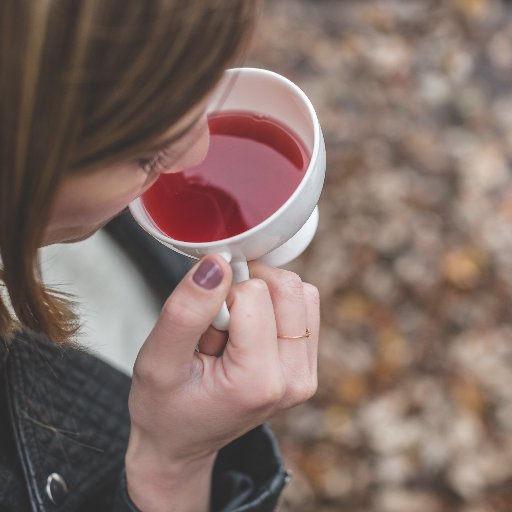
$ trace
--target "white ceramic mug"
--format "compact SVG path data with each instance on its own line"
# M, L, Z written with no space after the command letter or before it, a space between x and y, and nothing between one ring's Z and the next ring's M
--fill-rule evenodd
M198 259L207 254L215 253L223 256L232 266L234 283L249 279L247 261L258 259L274 266L281 266L296 258L311 242L318 224L318 202L323 185L326 165L325 145L319 121L311 102L300 88L284 77L268 70L252 68L237 68L228 70L211 97L208 111L249 111L273 118L289 128L301 138L310 157L309 164L301 181L287 201L271 215L258 225L239 234L226 239L201 243L180 241L169 237L159 229L146 211L140 197L130 204L130 210L134 218L149 234L168 247L182 254ZM225 304L212 324L219 330L229 330L229 313Z

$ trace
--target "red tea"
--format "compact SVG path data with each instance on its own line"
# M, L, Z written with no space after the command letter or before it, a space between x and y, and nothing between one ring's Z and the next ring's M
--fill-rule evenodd
M292 194L302 179L309 163L309 156L299 137L274 119L248 112L221 112L209 115L210 144L207 156L201 164L178 173L162 174L157 181L142 197L145 209L162 232L174 239L189 242L209 242L235 236L259 224L279 209Z

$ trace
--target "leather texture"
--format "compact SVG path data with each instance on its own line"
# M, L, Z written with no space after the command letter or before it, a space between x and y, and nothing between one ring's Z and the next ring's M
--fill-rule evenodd
M124 480L123 462L129 431L127 401L131 379L80 348L68 346L59 347L40 337L22 333L8 342L0 341L0 371L3 384L0 415L5 419L0 424L0 478L0 511L5 512L81 512L89 511L139 512L128 497ZM261 426L225 447L218 455L213 476L211 512L269 512L275 509L279 495L287 479L273 435L267 426ZM46 492L48 476L55 472L66 482L67 490L54 504Z

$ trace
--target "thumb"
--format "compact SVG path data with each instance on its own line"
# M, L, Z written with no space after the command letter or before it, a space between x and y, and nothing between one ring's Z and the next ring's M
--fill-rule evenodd
M184 277L166 301L159 316L158 320L145 343L143 349L144 353L139 355L150 359L152 365L165 365L168 369L170 365L175 368L182 365L189 365L192 359L195 347L201 336L208 328L220 309L228 293L232 279L231 266L219 255L208 255L193 267Z

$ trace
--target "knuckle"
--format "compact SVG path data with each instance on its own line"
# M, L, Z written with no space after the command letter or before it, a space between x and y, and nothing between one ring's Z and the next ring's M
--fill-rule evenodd
M289 399L292 404L297 405L305 402L311 398L315 394L317 389L317 385L316 381L308 381L301 379L290 386L289 393Z
M146 388L149 388L155 390L165 388L167 383L162 379L160 374L155 367L147 358L137 359L133 369L133 381Z
M313 285L309 283L303 283L303 291L307 301L315 305L315 306L319 306L320 304L320 294L318 288Z
M266 386L263 395L264 402L269 405L275 404L282 400L285 394L285 385L283 380L276 379L272 384Z
M161 316L165 318L166 322L171 324L173 328L176 328L180 330L187 330L201 323L203 316L200 312L193 308L190 303L186 304L177 300L168 300L164 305L161 312Z
M248 280L238 283L232 287L226 301L229 309L230 309L233 304L238 302L246 307L249 304L263 304L270 300L270 293L266 282L258 278L252 278Z
M318 389L318 380L315 376L311 381L309 389L309 394L308 399L313 397L316 393Z
M252 278L240 284L240 288L246 293L255 295L268 294L268 288L267 284L264 280L257 278Z
M269 408L280 402L285 394L285 386L283 380L279 379L267 379L263 386L251 386L251 391L245 394L243 398L244 402L249 409L254 410Z
M279 284L277 288L277 292L283 296L292 297L302 299L304 292L303 287L303 283L299 275L293 272L289 271L282 271L281 278Z

